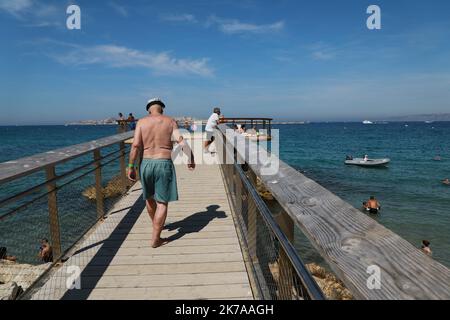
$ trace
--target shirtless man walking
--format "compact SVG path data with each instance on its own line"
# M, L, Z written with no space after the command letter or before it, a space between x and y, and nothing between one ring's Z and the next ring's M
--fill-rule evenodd
M143 160L140 168L141 182L143 191L143 195L153 226L151 245L156 248L167 243L167 240L160 237L166 220L168 207L169 202L178 201L178 196L176 174L172 159L173 140L177 142L182 146L183 150L189 157L188 166L189 170L195 170L194 156L188 145L180 134L175 120L162 114L165 107L164 103L158 99L153 99L148 101L147 108L149 115L139 120L136 127L134 138L131 150L128 168L128 178L134 182L136 179L136 170L135 163L139 155L139 151L143 151Z

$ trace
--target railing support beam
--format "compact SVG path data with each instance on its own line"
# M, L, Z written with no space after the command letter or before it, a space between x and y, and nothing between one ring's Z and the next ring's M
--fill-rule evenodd
M280 252L278 260L279 272L279 291L278 293L280 298L286 300L292 300L294 297L294 271L287 255L283 248L280 248ZM284 210L282 210L274 217L277 223L291 244L294 244L294 223L292 220Z
M61 240L59 218L58 212L57 199L56 182L50 182L47 184L48 196L49 224L50 228L50 235L53 254L54 259L60 258L62 251L61 244ZM54 165L46 168L47 181L55 180L56 174Z
M101 163L100 158L101 160L101 154L99 149L98 149L94 151L94 160L96 161L95 166L96 170L95 171L95 181L96 197L97 213L97 217L101 219L104 215L104 195L102 189L102 176Z
M123 141L119 143L119 145L121 150L120 155L120 173L122 185L122 189L124 193L125 192L127 191L128 180L127 182L126 167L126 161L125 154L126 156L125 148L125 144Z

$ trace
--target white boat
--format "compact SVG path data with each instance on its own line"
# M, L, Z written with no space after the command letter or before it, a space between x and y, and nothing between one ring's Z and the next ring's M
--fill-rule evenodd
M368 125L369 125L373 124L373 122L368 120L365 120L364 119L363 124Z
M346 159L345 164L350 165L354 165L358 166L369 167L386 166L390 161L391 160L387 158L383 159L369 159L365 160L364 158L352 158L354 159L347 160Z

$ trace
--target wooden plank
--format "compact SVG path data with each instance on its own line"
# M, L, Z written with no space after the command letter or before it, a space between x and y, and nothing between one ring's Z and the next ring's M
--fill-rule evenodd
M227 272L229 273L186 274L154 275L126 275L102 276L98 281L98 277L86 276L82 277L81 282L81 286L83 289L94 288L145 288L187 286L222 285L220 284L248 284L248 281L246 272Z
M116 288L112 290L108 288L96 289L89 292L89 300L95 300L167 300L176 299L176 300L189 298L190 299L228 299L235 296L245 296L251 299L251 290L248 284L224 284L220 285L216 285L173 287L141 288ZM69 297L72 299L77 299L77 296L85 297L85 295L82 291L77 290Z
M162 236L179 238L158 249L151 248L150 243L152 228L150 219L145 209L138 212L129 211L133 206L129 200L121 202L110 211L106 218L79 247L77 252L57 271L33 297L37 299L171 299L206 299L234 297L251 299L252 295L246 270L228 202L224 196L225 192L218 166L198 166L196 170L209 177L209 183L197 184L196 177L183 166L177 166L180 198L189 198L169 205L169 217L165 226L175 223L172 230L164 230ZM67 266L75 265L81 267L82 290L67 291L64 287L67 274ZM142 203L139 183L137 183L126 197ZM182 185L199 185L195 193ZM214 192L221 195L219 200L213 195L207 195L214 188ZM206 210L209 205L221 206L214 210ZM189 190L190 198L181 190ZM179 180L187 175L189 179Z
M209 232L202 230L194 232L188 232L184 233L184 230L182 236L185 239L212 239L231 238L235 238L236 234L235 231L221 231ZM151 231L146 233L130 233L124 240L141 240L150 241L152 236ZM178 235L180 233L177 231L164 231L164 237L173 237ZM119 234L113 234L107 238L110 240L115 240L123 238L123 235Z
M256 143L247 140L242 136L231 133L244 147L238 147L238 154L245 159L258 159L257 163L250 163L250 167L262 180L268 189L337 275L358 299L450 299L450 272L448 268L430 258L408 242L347 203L329 191L274 156L279 163L279 171L270 175L262 175L269 162L267 152L258 149ZM381 288L377 290L371 289L366 285L369 277L368 270L369 266L378 266L381 271ZM222 124L219 129L223 132L228 128Z
M158 250L158 255L180 255L199 254L222 253L234 253L240 248L235 244L233 245L207 246L198 246L188 247L184 246L180 247L172 246L174 247L167 247L163 250ZM141 248L101 248L101 250L95 250L96 248L90 249L84 253L88 252L88 253L92 252L92 256L96 254L100 256L134 256L138 255L145 256L152 256L156 254L152 248L145 249L140 247Z
M11 161L0 163L0 184L29 175L35 172L43 169L48 166L55 166L59 164L94 151L94 150L110 146L125 140L133 136L134 132L126 132L126 133L110 136L96 140L51 151Z
M188 274L198 274L240 272L246 269L242 261L234 261L232 262L219 262L204 264L206 263L175 264L144 265L135 265L131 268L126 265L110 265L106 270L102 267L98 266L88 266L83 271L83 275L92 276L94 275L99 276L117 276L125 274L132 275L147 275Z

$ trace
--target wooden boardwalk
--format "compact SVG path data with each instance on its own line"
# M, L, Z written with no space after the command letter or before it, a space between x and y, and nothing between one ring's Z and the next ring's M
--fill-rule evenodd
M186 166L176 166L180 201L170 204L168 219L162 237L168 237L172 241L167 245L154 250L150 245L151 231L151 222L144 205L140 183L136 184L101 223L82 241L74 255L60 267L52 273L43 286L33 295L33 299L253 299L246 270L227 197L218 165L199 165L194 172L188 171ZM70 276L76 272L79 266L81 273L81 289L66 290L68 281L70 285Z

